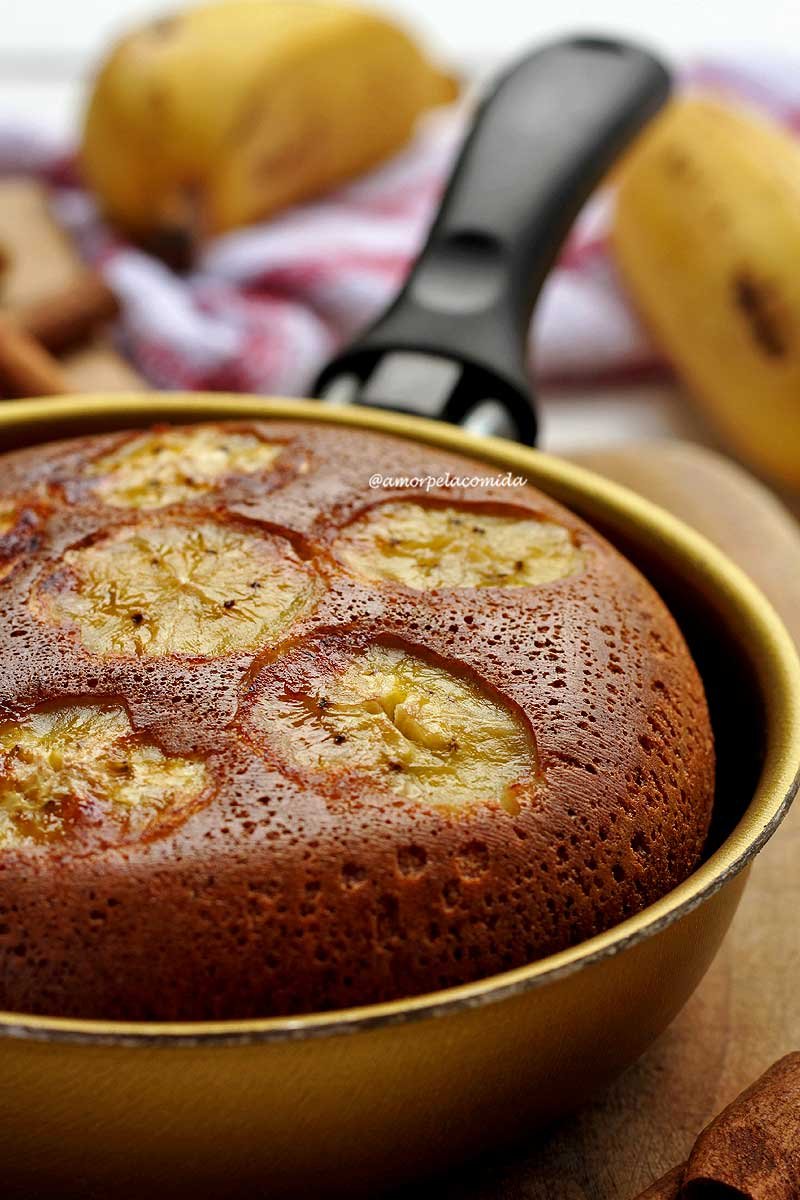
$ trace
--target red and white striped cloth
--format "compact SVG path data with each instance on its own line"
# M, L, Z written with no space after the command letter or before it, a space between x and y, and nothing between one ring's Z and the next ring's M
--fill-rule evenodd
M21 130L0 130L0 173L32 172L51 184L55 213L73 233L87 258L99 266L123 303L122 343L137 366L158 388L303 395L321 364L379 312L399 286L423 239L463 129L463 112L451 110L431 116L409 148L380 169L314 203L302 205L267 222L219 238L207 246L193 273L179 277L158 261L117 240L102 223L89 196L79 186L65 148ZM608 253L607 234L611 197L602 191L586 206L545 289L532 329L531 352L538 378L553 381L617 379L663 369L616 276ZM800 74L795 63L726 61L705 63L688 74L686 82L745 99L763 108L800 134Z

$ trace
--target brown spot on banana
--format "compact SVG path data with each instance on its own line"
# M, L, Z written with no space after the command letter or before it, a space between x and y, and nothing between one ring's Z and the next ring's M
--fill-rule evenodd
M732 285L733 300L737 310L745 319L755 344L770 358L785 358L792 342L788 326L790 316L781 299L780 288L772 281L757 278L752 271L746 268L738 270L733 276Z
M178 15L169 16L158 18L150 23L148 27L148 32L154 37L158 39L164 39L171 38L177 35L182 26L182 21Z
M194 262L198 245L202 241L207 223L206 216L206 193L204 184L194 181L185 181L164 199L152 230L140 239L143 249L161 259L174 270L181 273L189 270Z
M665 174L683 180L695 174L695 166L690 156L677 146L667 144L662 154L662 163Z

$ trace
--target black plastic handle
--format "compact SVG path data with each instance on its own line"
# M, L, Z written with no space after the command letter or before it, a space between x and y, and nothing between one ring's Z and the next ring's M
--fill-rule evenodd
M324 391L338 375L348 374L365 383L381 357L403 351L446 360L461 367L459 386L438 393L445 409L427 414L458 422L474 401L491 396L510 409L521 440L533 443L536 427L526 360L526 340L535 300L580 207L615 159L669 95L670 79L664 66L637 46L596 37L576 37L539 48L503 74L479 107L426 244L401 293L372 328L322 372L316 387ZM424 371L414 386L425 388ZM424 412L424 402L411 405Z

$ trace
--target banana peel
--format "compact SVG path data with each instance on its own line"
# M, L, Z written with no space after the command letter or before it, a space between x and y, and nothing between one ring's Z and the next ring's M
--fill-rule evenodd
M654 335L708 417L741 457L786 486L800 488L800 146L776 125L748 111L732 109L711 99L689 97L675 101L642 137L617 173L618 190L612 240L617 264Z
M458 90L452 78L439 71L401 29L376 14L347 6L296 0L227 0L157 20L123 37L100 68L88 103L82 142L82 168L108 217L129 236L169 249L258 220L346 181L398 150L408 140L419 117L429 108L452 99Z

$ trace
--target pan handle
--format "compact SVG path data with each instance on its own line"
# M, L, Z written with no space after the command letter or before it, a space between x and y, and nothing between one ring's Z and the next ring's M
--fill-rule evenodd
M463 423L476 403L492 397L505 408L520 440L533 444L537 428L526 362L526 340L533 308L548 273L582 203L628 143L668 97L671 80L664 66L636 45L598 37L578 36L552 43L528 55L502 75L478 109L423 250L398 297L371 328L322 372L315 387L324 396L343 376L355 382L353 399ZM447 383L446 365L459 368Z

